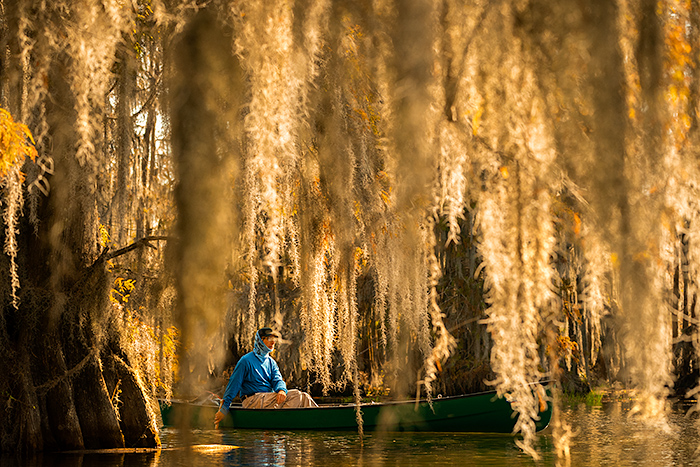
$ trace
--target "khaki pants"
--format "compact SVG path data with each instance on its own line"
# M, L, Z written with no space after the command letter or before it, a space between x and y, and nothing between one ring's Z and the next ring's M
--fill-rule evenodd
M277 393L269 392L271 393L257 393L244 399L242 404L244 408L265 409L272 409L277 408ZM287 397L281 408L317 407L318 406L308 393L300 391L296 389L292 389L287 392Z

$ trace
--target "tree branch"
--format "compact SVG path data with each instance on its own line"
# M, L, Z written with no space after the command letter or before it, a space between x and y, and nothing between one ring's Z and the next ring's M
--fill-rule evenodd
M154 241L158 241L167 240L171 238L167 236L147 236L125 247L115 251L106 255L105 259L108 260L125 254L129 252L139 248L146 247L157 249L157 248L149 242Z

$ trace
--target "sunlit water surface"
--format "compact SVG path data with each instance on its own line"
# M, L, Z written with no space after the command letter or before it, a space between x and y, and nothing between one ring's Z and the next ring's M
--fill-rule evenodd
M299 432L240 430L195 430L191 432L193 443L199 447L193 452L184 451L182 438L177 430L164 429L161 434L163 446L162 451L144 454L74 454L44 455L31 461L19 462L7 457L0 458L2 466L36 465L47 466L142 466L147 467L184 466L353 466L513 466L556 465L556 458L552 436L546 432L539 436L536 448L542 459L536 462L518 448L510 435L420 433L368 433L361 442L356 433L338 432ZM577 434L571 444L571 466L681 466L700 465L695 453L699 440L695 418L686 417L683 410L675 410L669 418L669 431L650 427L627 417L628 408L620 403L610 403L600 407L581 406L566 409L564 415Z

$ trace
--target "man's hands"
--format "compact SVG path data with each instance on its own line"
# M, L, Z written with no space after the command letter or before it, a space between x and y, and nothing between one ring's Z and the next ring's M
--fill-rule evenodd
M224 418L224 414L220 411L217 411L214 418L215 429L218 429L220 421Z
M284 403L286 399L286 394L284 390L280 390L277 394L277 407L281 407Z

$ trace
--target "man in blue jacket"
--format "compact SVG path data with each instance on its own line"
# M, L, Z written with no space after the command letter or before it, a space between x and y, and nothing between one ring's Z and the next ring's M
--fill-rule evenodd
M225 416L233 399L240 394L243 399L243 408L277 408L318 407L310 395L295 389L288 390L279 370L277 363L269 354L273 349L279 334L270 328L266 327L260 329L255 335L254 350L246 354L239 360L229 380L221 407L214 417L216 426Z

